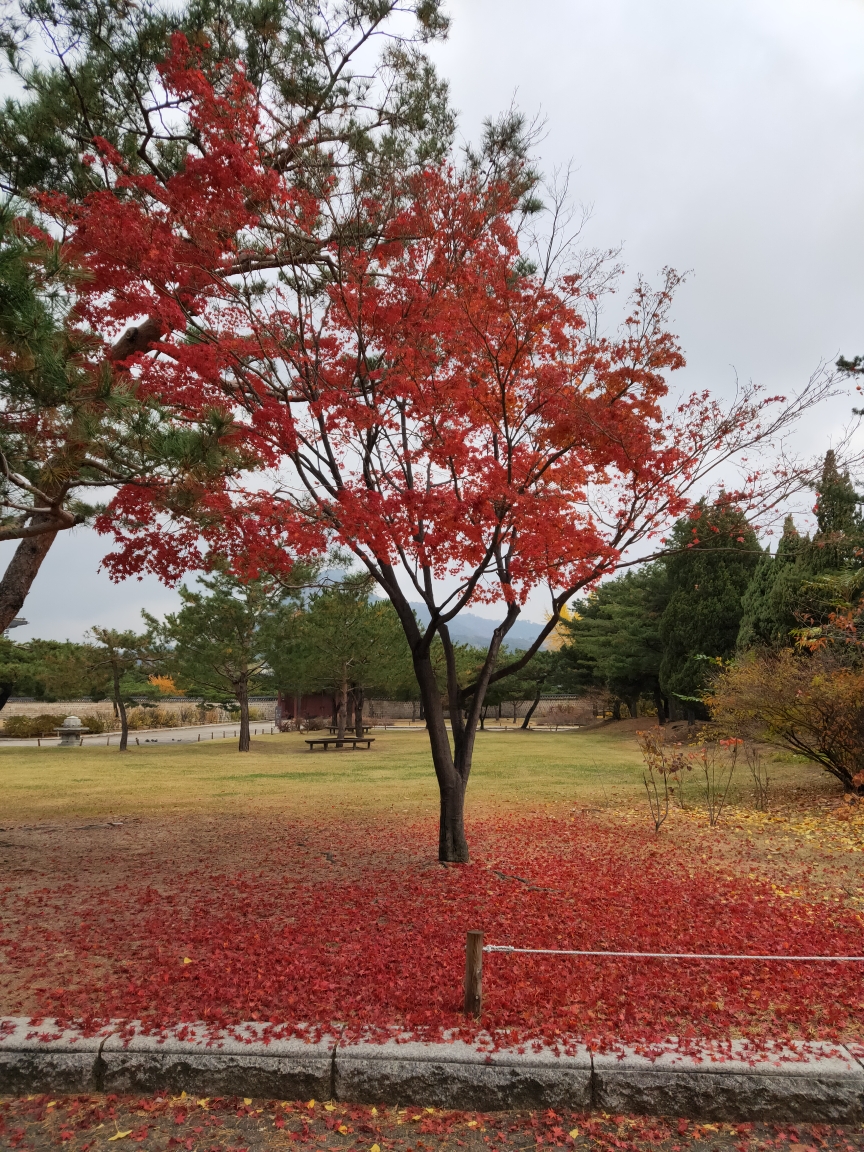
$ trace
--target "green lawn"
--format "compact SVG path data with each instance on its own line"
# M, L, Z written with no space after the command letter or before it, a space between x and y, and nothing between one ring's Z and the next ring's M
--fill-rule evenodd
M86 815L143 814L248 808L297 809L306 805L363 808L385 804L427 807L436 803L437 792L425 730L377 731L371 751L308 752L300 734L253 737L252 752L240 755L233 740L204 741L200 744L134 746L122 755L115 747L49 748L0 748L4 818L15 822ZM478 733L469 802L515 804L526 801L557 803L573 799L594 802L614 799L641 788L640 755L632 734L606 729L598 732L524 733Z

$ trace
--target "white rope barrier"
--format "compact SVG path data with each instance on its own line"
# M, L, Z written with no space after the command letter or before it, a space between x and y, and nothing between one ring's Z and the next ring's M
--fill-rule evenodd
M820 962L864 962L864 956L799 956L777 955L668 953L654 953L619 951L601 951L523 948L504 945L484 945L481 951L491 953L506 953L572 956L671 959L759 961Z

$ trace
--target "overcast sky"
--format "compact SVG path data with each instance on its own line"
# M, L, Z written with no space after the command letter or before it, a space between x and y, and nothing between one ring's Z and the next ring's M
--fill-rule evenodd
M864 0L533 0L449 0L454 26L448 43L433 50L441 71L450 81L464 139L476 139L482 120L516 101L529 116L541 112L547 127L538 151L545 170L573 162L575 197L593 208L585 242L600 247L621 245L628 270L652 277L666 264L691 273L676 302L673 319L688 359L685 383L725 393L739 376L785 392L803 383L820 362L864 351ZM87 529L59 535L24 609L31 626L15 630L16 640L36 636L78 639L91 624L138 627L141 606L159 614L176 604L176 594L151 579L115 585L96 570L106 545ZM806 422L801 446L822 452L848 416L851 400L835 401ZM7 560L14 546L6 544L0 562Z

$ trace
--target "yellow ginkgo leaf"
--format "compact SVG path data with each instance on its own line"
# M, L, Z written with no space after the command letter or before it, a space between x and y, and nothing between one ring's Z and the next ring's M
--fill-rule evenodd
M197 1099L197 1104L202 1107L206 1109L209 1103L209 1098L203 1098L198 1100Z
M372 1115L376 1115L379 1113L378 1112L377 1108L373 1106L370 1111L371 1116Z
M308 1109L309 1108L314 1108L315 1104L315 1100L314 1099L310 1099L307 1104Z
M335 1105L331 1103L328 1103L324 1105L324 1106L327 1111L331 1112L335 1110Z
M574 1139L578 1137L579 1133L578 1127L569 1131L569 1136Z
M51 1108L55 1106L57 1102L55 1101L50 1101L52 1102L48 1102L46 1106L47 1108Z
M434 1114L435 1109L432 1107L426 1107L425 1110L427 1113Z
M244 1098L243 1103L244 1101L244 1105L248 1106L252 1104L252 1098Z
M186 1090L182 1090L180 1095L180 1099L183 1100L187 1099L187 1095L185 1091Z
M349 1131L348 1127L344 1124L341 1124L338 1129L339 1133L346 1135Z
M184 957L182 961L184 965L193 963L193 962L192 958L186 957Z
M376 1143L371 1146L370 1152L381 1152L380 1146Z
M131 1135L132 1129L125 1131L119 1131L114 1135L110 1137L108 1142L116 1141Z

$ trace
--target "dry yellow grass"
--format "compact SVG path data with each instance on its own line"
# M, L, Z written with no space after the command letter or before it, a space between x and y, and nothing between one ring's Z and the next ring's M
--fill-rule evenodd
M0 748L0 776L4 793L3 818L15 822L86 815L149 814L248 809L291 809L307 805L363 808L385 804L434 806L438 795L425 730L376 731L372 750L309 753L300 734L254 737L251 753L239 754L234 741L224 740L187 745L142 745L122 754L115 747L51 748ZM470 790L471 803L523 804L635 795L641 786L640 754L630 731L617 736L606 730L592 733L480 733L478 738Z
M122 755L115 747L0 748L0 775L3 791L3 820L17 823L80 816L149 815L231 811L323 809L336 805L340 811L394 806L435 811L437 792L425 730L376 731L372 750L309 753L300 734L253 737L252 752L241 755L231 739L187 745L160 744L135 746ZM635 738L635 721L586 730L563 732L480 732L469 790L470 806L523 807L527 804L566 803L627 807L644 802L640 753ZM776 758L772 770L778 788L787 793L799 787L805 793L823 794L830 785L817 769L791 756ZM736 789L738 798L746 802L749 788L743 768ZM691 785L697 800L698 780Z

